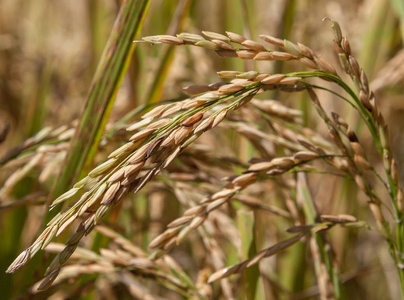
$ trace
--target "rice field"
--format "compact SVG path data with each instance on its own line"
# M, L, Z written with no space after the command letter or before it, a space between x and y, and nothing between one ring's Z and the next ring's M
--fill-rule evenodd
M0 256L0 299L402 299L404 292L404 196L402 191L404 83L404 4L401 0L326 1L312 0L234 1L148 0L62 2L4 0L0 2Z

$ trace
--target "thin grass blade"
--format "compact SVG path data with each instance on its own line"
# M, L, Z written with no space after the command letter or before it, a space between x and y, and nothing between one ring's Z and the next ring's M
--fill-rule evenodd
M61 173L56 183L51 200L62 193L78 179L84 167L90 165L94 156L103 131L113 105L115 97L128 66L129 60L134 49L133 41L141 27L150 2L149 0L128 0L123 2L94 76L77 131L73 139Z

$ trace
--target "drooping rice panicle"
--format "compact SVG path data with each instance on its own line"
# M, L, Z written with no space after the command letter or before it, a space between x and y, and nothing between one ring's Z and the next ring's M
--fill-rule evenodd
M111 151L105 160L67 191L52 201L51 209L69 201L69 206L54 217L33 244L20 254L7 270L10 274L23 266L40 250L51 250L57 254L45 273L46 278L37 286L42 291L53 284L81 274L99 272L105 274L117 271L119 283L133 289L133 297L153 297L153 291L144 287L134 288L132 271L165 282L166 286L188 297L203 298L217 295L208 283L220 279L221 292L226 299L234 298L239 289L233 289L228 276L239 273L254 265L267 263L264 258L272 256L302 240L309 243L320 298L342 298L343 293L338 264L326 231L336 226L356 228L372 228L367 223L357 220L356 215L332 211L329 205L318 209L305 178L309 173L340 177L355 185L367 202L369 209L386 241L404 287L403 256L403 194L399 184L399 167L394 157L385 118L376 104L376 97L370 88L367 76L352 53L348 39L342 35L338 23L330 19L334 34L334 45L342 68L353 81L356 91L338 74L332 63L305 45L262 34L260 42L232 32L220 33L203 31L201 35L185 33L144 37L147 43L183 46L188 45L215 51L220 57L260 61L297 62L312 70L287 73L227 70L216 72L223 81L205 85L189 85L182 89L190 97L181 101L166 101L143 115L141 120L126 126L126 133L120 133L125 142ZM175 196L184 210L182 216L176 217L168 224L156 217L157 226L143 238L155 237L149 244L152 253L145 253L117 234L99 225L105 216L130 193L138 193L152 180L158 189L168 188ZM21 160L19 169L8 179L0 190L0 198L9 196L17 183L40 165L48 165L40 174L40 182L45 182L56 169L67 148L67 142L74 130L63 127L54 131L46 129L5 155L0 163L10 162L28 149L27 161ZM255 227L264 227L273 219L263 220L259 216L263 211L272 218L280 218L291 226L285 232L297 234L280 242L266 236L259 240L239 232L231 215L240 208L253 211L256 223L247 228L255 235ZM253 150L238 156L214 155L208 150L192 146L196 140L216 127L240 135ZM177 263L167 254L188 238L194 238L192 232L197 232L198 242L209 252L202 257L213 270L201 270L198 274L198 285L194 283ZM356 129L338 113L331 111L316 94L315 89L329 91L346 101L367 127L379 153L378 157L367 153L367 144ZM312 107L328 131L328 135L317 129L305 127L305 115L301 110L289 107L287 101L252 99L269 90L307 93ZM86 269L78 264L62 267L76 253L82 238L92 232L94 228L112 240L113 247L100 249L97 259L85 258L89 264ZM226 268L226 248L222 247L221 238L238 249L250 242L251 250L248 256L238 254L239 264ZM62 248L49 243L75 224L79 225ZM321 85L309 78L323 79L338 84L348 96ZM277 196L276 203L261 201L273 186ZM375 188L374 183L386 189L391 201ZM268 274L259 271L256 277L264 280ZM377 162L383 164L384 174L379 173ZM58 145L50 145L52 138L58 139ZM161 206L157 214L161 218L163 212ZM59 154L50 158L50 152ZM190 198L185 191L194 193Z

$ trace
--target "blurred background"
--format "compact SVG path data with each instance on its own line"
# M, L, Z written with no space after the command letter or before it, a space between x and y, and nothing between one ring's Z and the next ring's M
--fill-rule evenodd
M76 3L67 1L56 3L49 1L15 1L1 0L0 37L0 75L1 127L10 124L11 128L8 143L18 143L49 123L54 126L65 124L78 116L88 91L91 80L118 11L119 1L83 1ZM157 1L152 2L140 35L144 36L184 31L195 33L205 30L222 33L229 30L257 40L259 34L267 34L305 43L332 61L336 56L328 51L332 36L327 26L321 19L327 16L339 22L345 35L349 38L353 51L371 81L376 81L378 90L388 94L388 106L393 112L400 108L399 84L392 90L389 86L401 83L400 70L402 60L397 59L391 69L396 68L396 73L387 78L382 70L390 59L398 55L402 47L402 34L400 28L400 10L393 6L394 0L334 1L309 0L289 1L280 0L264 1ZM214 72L228 68L252 68L251 62L245 66L237 60L221 59L210 52L199 49L190 54L188 49L177 47L164 87L158 98L167 99L177 96L183 86L190 83L201 84L219 80ZM146 101L159 64L159 54L164 53L163 47L140 47L136 49L130 72L121 91L114 110L117 114ZM268 71L274 67L272 63L264 63L257 66Z
M337 58L333 50L331 29L329 22L322 22L322 18L329 17L339 22L343 32L349 39L353 53L367 74L372 88L378 96L378 103L390 127L392 140L400 168L404 168L404 140L402 134L404 130L404 52L403 48L404 26L404 5L402 0L208 0L201 1L182 0L152 0L139 37L160 34L173 34L181 32L199 33L203 30L218 32L232 31L257 41L259 34L267 34L307 45L338 66ZM57 127L70 124L79 117L86 99L92 78L118 12L120 1L108 0L64 1L34 0L0 0L0 132L9 125L9 130L6 140L0 144L0 157L9 148L19 144L46 126ZM254 62L220 58L211 51L194 47L172 47L164 45L151 46L139 43L135 49L129 68L115 102L110 118L111 123L117 121L129 111L143 104L184 97L182 87L191 84L207 84L220 81L215 72L222 70L281 72L302 69L299 65L292 63ZM42 277L43 270L34 270L35 266L30 267L31 280L21 275L6 275L4 271L18 253L30 244L38 232L43 214L43 199L33 206L42 208L32 214L27 205L12 206L6 205L10 199L18 199L26 195L24 187L46 193L51 183L35 186L37 172L20 182L18 192L5 199L0 199L0 291L5 291L1 299L10 299L19 295L24 298L35 297L26 292L31 285ZM370 275L359 275L360 279L351 286L356 299L382 299L386 290L395 292L396 288L389 285L390 274L379 275L385 256L373 257L372 241L359 235L355 248L364 251L355 255L372 257L377 260L375 272ZM310 118L311 112L302 99L274 94L278 99L305 112L307 117L304 122L315 127L316 122ZM344 114L344 107L339 107L332 95L319 93L323 102ZM166 223L178 216L178 208L165 215ZM0 183L12 173L12 168L0 171ZM345 117L355 124L355 118L347 112ZM342 243L338 251L344 256L346 249ZM142 216L136 215L134 219L141 223Z

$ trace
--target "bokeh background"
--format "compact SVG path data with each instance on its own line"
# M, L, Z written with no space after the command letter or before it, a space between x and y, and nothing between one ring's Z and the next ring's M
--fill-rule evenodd
M322 22L322 18L329 17L339 22L343 32L349 39L353 53L365 71L378 98L378 104L390 127L392 141L400 169L404 167L403 115L404 111L404 5L401 0L194 0L152 0L139 36L185 32L198 33L202 30L218 32L232 31L258 41L258 34L267 34L306 44L329 60L339 65L332 47L332 33L327 22ZM0 156L11 147L19 144L46 126L56 127L74 122L80 115L87 96L92 78L118 12L120 1L108 0L64 1L34 0L0 0L0 131L9 125L8 137L0 145ZM151 46L139 43L134 52L129 68L115 102L110 118L111 123L117 121L129 111L143 104L184 97L181 88L190 84L206 84L219 81L216 72L222 70L285 72L302 67L292 64L266 62L260 63L220 58L210 51L197 48L158 46ZM45 299L43 294L34 294L28 289L42 277L45 266L50 258L38 260L20 274L6 275L4 271L18 253L29 245L38 233L44 213L44 201L52 183L36 184L37 171L20 182L15 192L0 201L0 299L10 299L15 297ZM346 276L351 282L352 299L382 299L397 297L396 274L384 265L391 264L385 250L378 251L380 237L372 233L336 237L336 250L341 257L349 256L348 262L353 264L357 273L350 274L345 267ZM162 225L178 216L179 207L167 208L174 198L155 193L153 213L139 213L142 209L148 211L151 207L133 207L132 226L141 225L151 232L158 232ZM325 130L310 117L313 113L301 100L290 96L274 95L289 105L304 110L307 116L305 122L321 132ZM98 289L86 284L88 278L82 280L83 290L71 296L106 299ZM320 93L325 105L344 113L346 108L338 105L332 95ZM31 203L10 204L34 191L40 193L42 198ZM216 152L230 151L242 156L247 154L245 150L232 151L232 142L220 149L214 140L211 145ZM14 171L12 167L0 169L0 182L4 182ZM328 194L331 186L324 184L318 188L317 195ZM52 291L49 299L63 299L63 295ZM347 110L345 116L352 124L357 121ZM151 222L153 218L163 218L162 224ZM166 296L174 299L181 297L167 292ZM358 205L354 209L366 209L366 205ZM368 136L364 133L362 141L366 144ZM135 233L134 241L142 240ZM105 158L100 155L98 162Z

